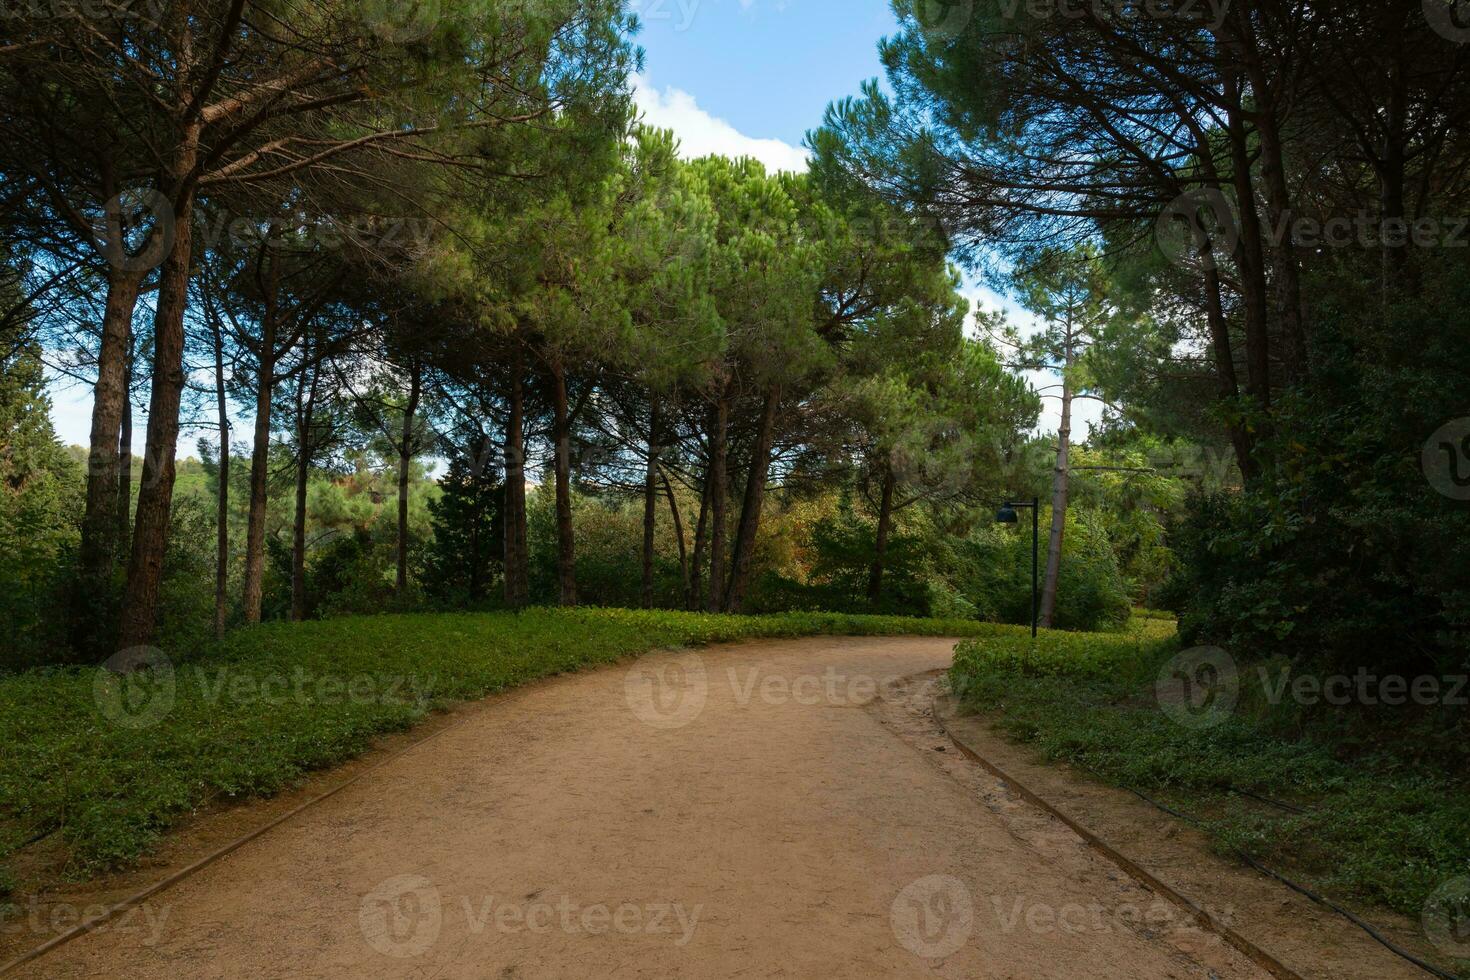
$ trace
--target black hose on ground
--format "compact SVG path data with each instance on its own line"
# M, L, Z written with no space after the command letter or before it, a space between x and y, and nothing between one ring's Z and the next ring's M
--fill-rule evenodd
M1130 787L1124 785L1124 789L1163 812L1182 820L1211 837L1224 843L1248 865L1259 872L1279 882L1319 905L1330 910L1347 919L1384 947L1413 965L1442 980L1466 980L1461 976L1447 972L1419 958L1397 945L1360 917L1323 896L1263 865L1246 851L1212 831L1197 820ZM1103 775L1085 764L1079 764L1101 781L1109 782Z

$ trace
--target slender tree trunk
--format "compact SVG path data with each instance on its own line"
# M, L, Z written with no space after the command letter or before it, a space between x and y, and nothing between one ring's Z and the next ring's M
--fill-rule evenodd
M650 609L654 607L654 561L658 483L659 427L661 423L658 400L654 397L650 408L644 502L643 542L641 568L641 600L643 608Z
M729 407L728 393L723 389L717 397L710 416L710 463L708 479L710 498L710 565L706 609L711 612L723 611L726 580L726 547L728 491L727 464L727 434Z
M504 526L504 575L505 601L509 607L519 609L529 603L529 565L528 561L525 490L524 413L524 389L522 375L522 359L518 350L513 359L505 449Z
M1292 236L1295 215L1287 180L1285 155L1278 111L1278 93L1274 91L1261 55L1252 18L1254 3L1236 6L1234 13L1239 29L1244 67L1252 89L1253 110L1268 215L1272 226L1280 230L1281 237L1273 251L1277 285L1280 291L1280 314L1284 344L1283 359L1289 379L1298 380L1304 372L1307 354L1304 307L1298 250Z
M571 472L571 429L565 370L559 362L551 364L553 405L555 493L555 502L557 537L557 567L559 590L559 605L569 607L577 606L577 594L575 576L575 545L570 482Z
M1239 102L1242 96L1238 77L1233 69L1226 72L1228 98L1230 105L1227 116L1233 180L1240 221L1238 263L1240 270L1240 286L1245 305L1247 393L1254 397L1260 409L1269 410L1272 401L1269 332L1269 301L1262 227L1257 210L1251 159L1251 149Z
M396 588L400 596L406 594L408 583L409 482L409 468L413 457L415 417L421 396L422 380L422 364L418 358L414 358L410 366L410 385L409 396L405 411L403 433L399 449L397 549L397 565Z
M1058 433L1058 447L1053 482L1052 505L1052 522L1045 575L1041 597L1040 626L1050 628L1053 623L1057 597L1059 575L1069 495L1071 419L1073 394L1071 372L1074 361L1072 346L1069 338L1065 361L1066 369L1063 376L1061 420Z
M700 508L696 526L691 566L690 585L688 600L688 608L692 611L697 611L703 608L704 600L704 590L703 581L705 553L707 549L709 516L711 495L711 482L707 466L701 496Z
M123 649L150 644L155 634L158 600L169 536L181 397L186 378L183 367L184 325L192 258L193 190L185 190L175 204L174 242L161 268L154 324L154 362L144 459L120 634L120 644ZM176 163L176 173L182 176L194 168L198 139L198 124L191 125L180 143L184 149Z
M298 622L305 619L307 609L305 571L306 529L309 471L314 453L314 415L320 369L303 366L297 389L297 448L295 471L291 589L291 620ZM307 380L308 370L312 376Z
M265 525L267 517L270 439L272 428L272 401L275 381L276 347L274 316L268 310L262 324L256 384L255 419L252 448L243 597L244 618L247 623L258 623L261 618L263 586Z
M731 577L726 602L726 611L740 613L747 595L756 543L761 520L764 497L769 475L770 458L774 440L775 424L781 396L779 387L774 387L765 395L750 467L733 553Z
M90 433L85 508L82 522L79 560L85 596L94 595L110 577L121 552L118 545L119 463L118 451L123 414L127 401L127 362L132 333L132 319L142 280L137 272L109 271ZM95 626L95 618L80 615L77 622Z
M130 338L124 382L124 394L122 415L118 443L117 514L117 554L121 555L129 553L131 542L132 512L132 463L133 417L131 398L135 352L135 338Z
M679 556L682 586L686 596L692 595L692 585L690 564L687 552L684 530L680 512L672 486L666 474L661 472L664 490L668 500Z
M895 487L895 479L891 465L885 461L878 520L876 532L875 558L870 569L868 588L868 598L871 605L877 607L881 601L887 549L891 528Z
M481 575L480 529L481 515L477 512L471 518L469 529L470 568L469 573L468 598L471 604L479 600L483 591ZM476 487L475 500L479 503L478 487ZM478 482L477 476L474 481Z
M223 336L218 321L213 323L216 384L215 388L220 447L218 466L216 574L214 626L216 638L222 638L225 631L228 603L230 444L230 426L224 373Z
M1224 315L1219 274L1214 268L1205 271L1205 292L1207 320L1210 332L1220 399L1232 406L1226 427L1244 483L1249 486L1260 474L1252 436L1237 417L1233 407L1240 395L1228 323Z

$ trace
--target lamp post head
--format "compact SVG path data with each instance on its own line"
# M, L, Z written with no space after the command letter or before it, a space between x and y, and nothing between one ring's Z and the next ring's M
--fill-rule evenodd
M1010 504L1006 504L996 515L996 522L1003 524L1019 524L1019 516L1016 509Z

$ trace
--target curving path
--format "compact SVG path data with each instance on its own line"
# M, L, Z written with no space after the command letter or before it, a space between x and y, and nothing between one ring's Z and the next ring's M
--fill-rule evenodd
M155 898L127 927L88 935L21 969L43 977L406 977L417 978L818 977L1089 978L1258 977L1260 970L1089 850L1065 828L1017 801L946 746L923 711L926 673L948 665L952 643L943 640L820 638L654 654L630 666L559 678L469 714L464 722Z

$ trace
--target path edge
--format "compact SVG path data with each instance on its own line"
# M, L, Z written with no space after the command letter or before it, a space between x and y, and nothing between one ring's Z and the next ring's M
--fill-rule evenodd
M1068 827L1090 847L1101 854L1147 888L1163 895L1189 912L1200 927L1218 936L1279 980L1306 980L1273 955L1213 915L1199 903L1164 881L1112 846L1085 826L1043 798L984 757L954 732L948 722L955 703L952 695L940 693L934 697L931 712L937 725L964 756L979 765L1032 805L1044 811Z

